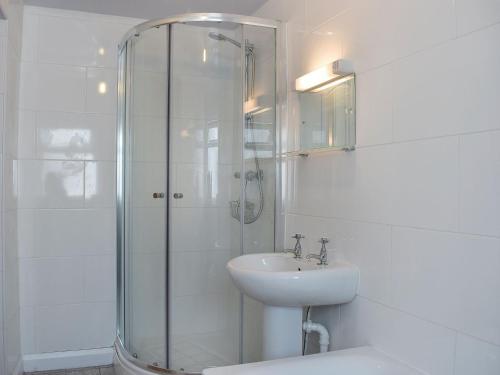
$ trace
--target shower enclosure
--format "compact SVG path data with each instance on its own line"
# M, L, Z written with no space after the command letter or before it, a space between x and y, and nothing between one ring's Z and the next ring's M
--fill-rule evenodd
M276 22L241 16L218 14L190 14L167 19L147 22L136 27L127 34L119 48L119 101L117 158L118 350L135 365L143 368L193 372L200 372L203 368L260 360L260 304L241 295L231 282L225 267L228 260L244 253L275 251L275 224L278 187L276 85L276 42L278 26Z

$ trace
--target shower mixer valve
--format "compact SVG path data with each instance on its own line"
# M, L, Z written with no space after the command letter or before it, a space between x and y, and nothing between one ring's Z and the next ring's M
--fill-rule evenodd
M264 172L261 170L257 171L259 172L253 171L248 171L245 173L245 177L246 181L251 181L257 179L262 180ZM234 178L239 179L241 178L241 173L239 172L235 172L234 174Z

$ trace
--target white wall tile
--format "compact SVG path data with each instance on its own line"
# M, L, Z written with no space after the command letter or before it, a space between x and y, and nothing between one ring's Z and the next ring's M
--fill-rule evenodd
M105 22L89 19L76 19L72 17L51 16L47 15L39 15L38 36L39 62L84 66L105 66L116 67L116 48L121 38L130 27L130 25L111 22ZM61 30L65 30L62 34Z
M7 37L0 37L0 60L2 63L0 67L0 93L5 93L6 91L6 78L7 71L6 73L7 67Z
M7 373L12 374L17 367L21 358L21 354L20 350L21 346L21 341L19 328L20 326L20 316L18 312L7 318L5 324L4 339L5 337L5 349L6 369Z
M395 224L455 231L458 229L458 137L442 138L419 142L399 143L393 145L393 151L392 160L394 173L391 186L392 194L391 198L393 211L392 222Z
M19 162L19 208L74 208L83 207L84 201L84 163L75 161L53 161L31 160L23 160Z
M497 0L456 0L455 3L457 22L457 28L458 34L465 34L472 31L500 22L500 2Z
M36 158L40 159L75 160L73 159L100 160L115 160L115 134L116 120L114 115L94 114L86 114L50 111L40 111L36 113L36 139L34 149L36 149ZM24 137L22 144L29 144L29 140Z
M87 112L95 113L116 114L117 92L117 73L115 69L93 68L88 68L87 71L86 98L86 104L85 108Z
M101 114L85 114L84 118L86 129L89 129L92 135L89 147L90 151L85 154L85 159L107 161L116 159L116 116L114 113L109 115Z
M500 264L500 239L394 227L393 232L392 274L394 289L394 305L400 309L437 323L500 345L500 330L493 327L500 327L500 302L497 291L500 286L500 275L498 271Z
M37 308L35 313L36 329L36 343L37 353L42 353L59 351L111 347L115 336L115 308L114 303L94 303L90 304L79 304L41 307Z
M113 208L108 209L46 210L20 210L19 215L19 253L21 257L29 258L36 257L53 257L57 256L72 257L83 255L95 255L112 254L115 250L115 213Z
M487 235L500 236L500 132L496 131L462 136L460 140L460 230L466 232Z
M21 332L22 354L29 354L36 353L35 342L35 320L34 307L30 306L21 308Z
M35 235L34 231L35 225L35 211L26 209L24 210L18 210L18 220L17 224L18 236L18 247L17 251L20 258L33 256L34 252Z
M114 270L115 234L114 190L115 174L113 162L115 158L116 94L116 45L123 34L137 20L53 9L28 7L24 31L20 129L18 150L8 150L13 155L19 154L22 162L7 162L8 204L14 208L18 194L21 209L16 219L19 227L19 254L23 259L22 270L28 270L21 275L23 312L23 339L25 352L36 353L112 346L114 338L115 316ZM106 94L98 95L99 82L106 82ZM81 304L85 301L101 301L97 304Z
M28 62L21 63L21 81L20 104L21 109L48 110L75 111L83 112L85 104L85 77L86 73L85 68L50 64L36 64Z
M3 223L4 227L3 234L5 239L4 242L3 254L4 280L5 290L3 291L4 311L5 317L8 319L15 315L19 316L19 302L20 298L19 293L20 278L19 273L19 264L16 251L17 247L17 228L16 224L17 220L17 215L15 210L10 210L5 212L4 211Z
M36 155L36 112L28 110L19 110L19 132L18 153L18 157L21 159L34 159Z
M452 375L456 332L449 329L415 318L415 317L367 300L359 296L354 302L341 306L341 313L342 325L337 339L344 343L344 347L352 347L366 345L371 345L396 358L431 375Z
M255 15L261 17L265 17L282 21L283 22L291 22L292 19L299 14L303 17L305 13L305 0L275 0L265 2L260 8L256 10Z
M483 375L495 375L500 373L500 347L486 343L465 335L458 335L457 342L455 365L455 375L465 375L475 373Z
M291 212L327 217L331 216L390 223L391 208L390 203L392 198L390 191L392 172L392 152L390 148L384 146L356 150L356 153L336 153L329 155L315 155L306 159L296 159L291 163L294 169L293 198Z
M41 258L29 259L22 259L20 263L21 287L21 306L37 306L52 305L74 303L83 301L84 295L84 266L82 260L78 258Z
M17 208L19 188L18 190L18 172L19 164L17 160L3 159L3 177L2 175L4 194L4 207L7 209L15 209Z
M114 162L98 161L87 161L85 164L85 207L114 207L116 202L116 166Z
M39 16L32 14L27 14L26 11L23 16L22 47L22 51L21 60L24 61L31 61L29 62L37 61L38 57L38 36Z
M84 299L89 302L105 301L113 301L116 297L116 258L113 253L112 255L90 256L84 258Z
M0 20L0 36L6 36L7 34L8 29L7 28L8 24L6 20Z
M392 66L385 66L356 76L356 92L357 96L356 101L356 109L357 113L356 124L356 145L361 146L388 143L392 142L393 134L393 105Z
M300 76L320 67L343 57L343 42L341 34L331 31L335 27L331 24L335 24L335 18L331 21L327 22L323 25L309 32L300 34L300 46L300 55L302 60L300 64L301 69ZM305 5L309 8L309 4Z
M378 0L368 2L362 1L358 2L353 6L333 19L331 27L329 31L341 37L344 57L354 62L356 72L363 72L402 57L447 40L452 39L455 35L455 21L453 4L451 0L436 2L431 0L417 1Z
M356 1L342 0L325 1L323 0L307 0L306 3L307 25L308 30L317 28L317 26L322 24L326 21L334 17L343 11L344 11L356 3Z
M394 140L402 140L431 137L494 129L498 129L499 123L490 119L500 117L500 110L495 104L500 77L491 73L493 66L500 64L500 52L491 48L500 37L500 25L478 32L406 58L395 64L394 71Z

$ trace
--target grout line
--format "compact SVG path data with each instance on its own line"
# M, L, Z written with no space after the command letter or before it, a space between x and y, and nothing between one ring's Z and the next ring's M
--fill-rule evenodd
M353 223L368 224L384 226L391 226L395 228L407 228L417 230L444 233L454 234L477 237L496 239L500 239L500 236L494 235L490 235L467 232L463 232L447 230L436 229L427 227L423 227L407 225L403 225L386 222L378 222L366 220L358 219L351 219L343 217L330 217L314 215L298 213L296 212L290 212L286 214L288 215L301 216L320 219L331 220L337 220L349 223Z
M495 128L493 129L488 129L475 131L459 132L451 134L447 134L439 135L428 137L424 137L412 139L394 141L392 142L378 143L362 145L356 145L356 150L354 151L382 146L386 146L395 144L399 144L414 143L422 141L428 141L436 139L448 138L455 137L488 133L496 132L500 132L500 128ZM311 153L311 157L318 154Z
M394 303L394 294L395 296L394 285L393 281L394 279L394 268L393 270L394 262L394 257L393 236L393 232L394 226L391 225L390 228L389 254L389 285L388 296L386 296L391 304Z
M362 75L372 71L389 65L398 63L404 60L419 54L439 48L443 46L448 43L452 43L457 41L472 34L486 30L500 25L500 21L492 24L484 26L478 29L473 30L464 34L460 34L459 35L457 31L454 36L448 39L430 45L422 49L418 50L406 55L401 56L389 61L362 71L360 71L356 74Z
M437 327L443 328L452 332L456 334L467 336L474 339L491 345L496 347L500 347L500 345L494 342L470 334L460 330L435 321L429 319L424 317L419 316L413 313L394 306L389 305L383 302L375 300L371 298L364 296L357 295L356 298L359 298L381 306L387 309L395 311L404 314Z
M118 23L125 26L130 25L131 28L136 26L138 22L143 22L148 20L141 18L98 13L76 10L57 8L49 8L41 6L31 5L25 5L24 9L24 13L28 15L32 15L59 18L67 18L74 20L95 21L97 17L98 21Z
M458 31L458 26L457 29L457 39L458 39L469 36L472 34L476 33L490 29L492 29L500 25L500 22L495 22L490 24L482 26L476 29L460 34Z
M457 5L456 0L452 0L453 4L453 11L454 25L455 39L458 39L459 35L458 30L458 18Z
M458 136L457 145L457 182L456 180L457 186L457 214L457 227L458 231L461 231L462 225L462 217L461 213L462 203L461 205L462 189L463 187L461 182L462 176L462 160L461 162L462 154L462 148L463 136Z
M115 118L117 114L109 112L101 112L81 111L77 111L50 109L43 109L35 108L23 107L18 109L21 111L27 112L46 113L68 114L77 115L98 115ZM149 117L157 119L164 119L164 117L158 116L149 116L145 115L137 117Z
M69 211L83 211L81 212L86 211L104 211L108 210L108 211L116 208L116 206L102 206L98 207L79 207L71 208L73 207L61 208L50 208L44 207L40 208L38 207L32 208L26 207L22 207L15 209L9 211L19 211L23 212L34 211L62 211L60 212ZM155 207L138 207L141 208L157 208Z
M458 332L455 332L454 342L453 353L452 372L452 374L456 374L456 370L457 354L458 336Z

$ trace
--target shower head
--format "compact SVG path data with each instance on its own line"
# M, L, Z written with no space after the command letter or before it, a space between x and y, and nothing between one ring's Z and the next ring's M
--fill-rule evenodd
M208 36L212 39L220 41L225 40L225 36L222 34L221 33L209 32Z
M219 41L226 41L240 48L241 48L241 43L220 33L210 32L209 32L208 36L212 39Z

